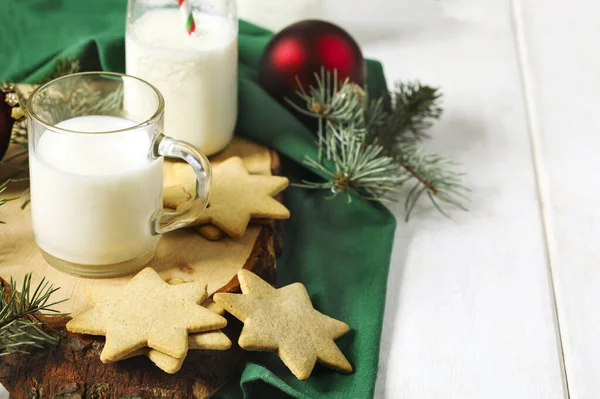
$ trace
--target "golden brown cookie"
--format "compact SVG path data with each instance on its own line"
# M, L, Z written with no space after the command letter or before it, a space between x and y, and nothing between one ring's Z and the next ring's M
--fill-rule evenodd
M211 224L206 224L202 225L192 227L205 238L212 241L216 241L220 240L226 236L226 235L222 230L215 226Z
M217 304L216 304L212 298L207 298L202 304L203 306L212 311L222 316L223 316L225 312L223 308Z
M271 155L270 150L266 147L248 140L238 137L234 137L231 143L221 152L209 158L212 168L228 159L235 156L239 156L242 160L243 164L250 174L256 174L271 175ZM196 177L192 168L188 163L174 160L166 160L164 163L164 175L163 186L165 187L164 198L164 206L169 208L176 209L178 205L188 201L195 195Z
M238 343L243 349L262 351L276 351L284 363L298 379L304 380L309 377L317 361L329 367L344 373L351 373L353 368L333 341L349 331L348 325L325 315L314 309L304 286L298 282L279 289L274 288L252 272L243 269L238 272L238 277L243 294L216 293L213 298L215 302L244 323Z
M181 186L186 193L192 198L195 196L196 186L197 181L195 173L192 167L186 162L171 160L164 160L163 186L165 190L169 187L177 186ZM163 203L165 198L163 197Z
M104 362L115 361L136 350L147 346L177 358L183 358L187 352L188 344L188 333L199 332L220 329L226 325L226 319L200 305L207 295L205 282L194 282L171 285L166 282L151 268L147 267L141 271L125 285L86 285L83 290L94 307L75 317L67 323L67 329L72 332L106 336L106 342L100 358Z
M184 189L183 185L175 185L164 188L163 195L163 206L171 209L175 209L181 204L191 200L193 198L191 194Z
M213 241L218 241L222 239L228 235L217 227L211 224L205 224L192 227L197 231L197 232L207 239ZM252 224L259 225L270 225L274 221L270 219L253 219L249 222Z
M285 189L289 183L288 178L277 176L250 175L239 157L234 157L228 159L213 169L213 185L211 195L210 206L199 215L193 225L202 225L210 223L216 226L231 237L242 237L249 223L252 218L283 219L290 218L289 210L275 199L273 197Z
M209 297L210 298L206 298L202 303L202 306L206 308L219 315L223 316L225 312L223 308L215 303L213 299ZM169 280L168 281L169 284L180 284L185 282L183 279L179 278L173 278Z
M214 167L232 157L237 156L241 158L245 167L250 174L258 174L271 175L271 155L269 149L266 147L235 135L230 144L221 152L210 157L210 164Z
M215 350L222 351L231 348L231 342L225 334L218 330L201 333L191 334L188 338L188 346L189 350ZM142 355L147 356L157 367L170 374L176 373L181 367L185 359L185 356L181 358L172 357L154 349L147 348L143 348L133 352L122 359L123 360Z

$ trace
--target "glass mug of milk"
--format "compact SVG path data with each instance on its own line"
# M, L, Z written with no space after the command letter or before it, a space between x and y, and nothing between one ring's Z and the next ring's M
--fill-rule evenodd
M107 277L127 274L138 270L152 258L161 234L188 225L207 206L211 182L211 169L207 157L189 143L163 135L164 99L157 89L141 79L116 73L89 72L69 75L52 81L35 89L27 102L32 223L35 239L47 263L60 270L85 277ZM164 156L182 158L192 166L197 176L196 198L187 209L177 213L162 209L163 161Z
M126 28L126 73L144 79L158 88L165 98L165 134L191 143L209 156L220 151L232 140L237 117L237 69L238 59L237 46L238 26L235 0L187 0L195 23L195 32L188 34L184 17L178 8L178 2L174 0L129 0Z

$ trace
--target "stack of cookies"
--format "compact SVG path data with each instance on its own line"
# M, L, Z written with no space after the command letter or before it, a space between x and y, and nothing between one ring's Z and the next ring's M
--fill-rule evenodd
M189 350L197 349L212 350L225 350L231 347L231 341L220 329L226 326L226 319L219 313L224 311L213 303L206 306L201 305L207 298L206 284L202 282L171 284L167 283L151 268L147 268L138 273L127 285L96 284L84 286L84 292L94 306L66 323L67 330L72 332L105 336L106 340L101 356L102 363L113 362L141 355L146 356L167 373L175 373L180 369Z
M84 290L93 307L67 322L66 329L72 332L106 336L106 341L100 357L102 362L115 362L144 354L161 369L172 374L180 369L189 350L199 349L210 350L228 350L231 346L231 341L220 329L226 325L226 319L217 313L227 311L244 323L238 343L241 348L253 351L275 351L284 363L298 379L304 380L308 378L317 362L344 373L352 373L352 367L334 341L350 331L347 324L323 314L314 309L305 287L299 282L277 289L248 270L242 269L237 274L242 294L220 293L214 295L214 302L206 306L201 305L206 299L206 284L199 282L168 284L150 267L139 272L127 285L87 285Z
M209 207L201 213L193 224L193 228L209 240L218 240L226 236L237 238L243 236L249 223L269 223L275 219L287 219L290 215L289 210L274 198L289 185L288 178L271 175L271 157L269 151L262 147L241 138L235 138L227 149L210 160L213 167L213 182ZM167 166L168 181L165 182L164 203L165 207L176 209L185 208L193 197L196 182L194 173L187 164L173 163Z

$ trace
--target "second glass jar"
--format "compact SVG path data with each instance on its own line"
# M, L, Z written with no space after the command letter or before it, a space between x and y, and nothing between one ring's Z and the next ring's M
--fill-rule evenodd
M186 20L178 8L178 2L170 0L129 0L126 31L126 73L149 81L158 88L165 98L165 134L190 142L208 155L221 151L232 139L237 117L237 77L238 59L237 46L238 26L235 0L188 0L195 25L195 33L188 34Z

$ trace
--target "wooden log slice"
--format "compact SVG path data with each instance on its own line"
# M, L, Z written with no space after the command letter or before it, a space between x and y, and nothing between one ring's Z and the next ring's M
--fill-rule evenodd
M101 363L99 356L104 344L103 337L76 334L65 331L65 325L70 317L54 317L45 319L53 327L65 334L56 346L33 350L30 355L16 354L0 357L0 383L17 399L51 398L62 399L92 398L97 399L119 398L162 399L209 398L236 372L244 358L244 353L237 344L242 324L227 314L228 326L223 330L233 342L232 348L226 351L190 350L180 371L173 375L163 372L144 356L107 364ZM276 257L282 250L281 223L270 223L253 228L259 230L254 245L243 267L254 272L270 283L276 286ZM12 244L0 249L0 283L10 275L21 274L10 255L16 244ZM195 272L186 264L160 271L164 279L194 276ZM208 288L210 292L240 292L239 282L233 272L232 278L217 290ZM278 171L279 164L277 154L271 153L271 168L274 173ZM177 242L189 239L190 230L178 234ZM20 215L18 220L9 221L8 227L12 223L24 223ZM80 311L79 305L73 305L72 311ZM50 281L60 286L60 282ZM18 260L25 262L25 257ZM5 237L13 237L6 233Z
M117 398L164 399L207 398L214 394L236 371L244 357L244 353L237 344L242 323L227 315L228 324L224 331L233 342L232 348L226 351L190 350L180 371L173 375L168 374L159 369L148 359L142 356L113 363L102 363L99 357L104 345L102 338L67 332L64 327L70 317L48 318L51 325L65 334L58 345L36 350L29 355L13 354L0 358L0 381L16 399L40 399L45 398L66 399L87 398L102 399ZM252 271L275 286L276 280L274 235L278 234L272 226L264 226L260 232L251 255L244 268ZM239 283L236 276L222 288L219 292L240 292Z

